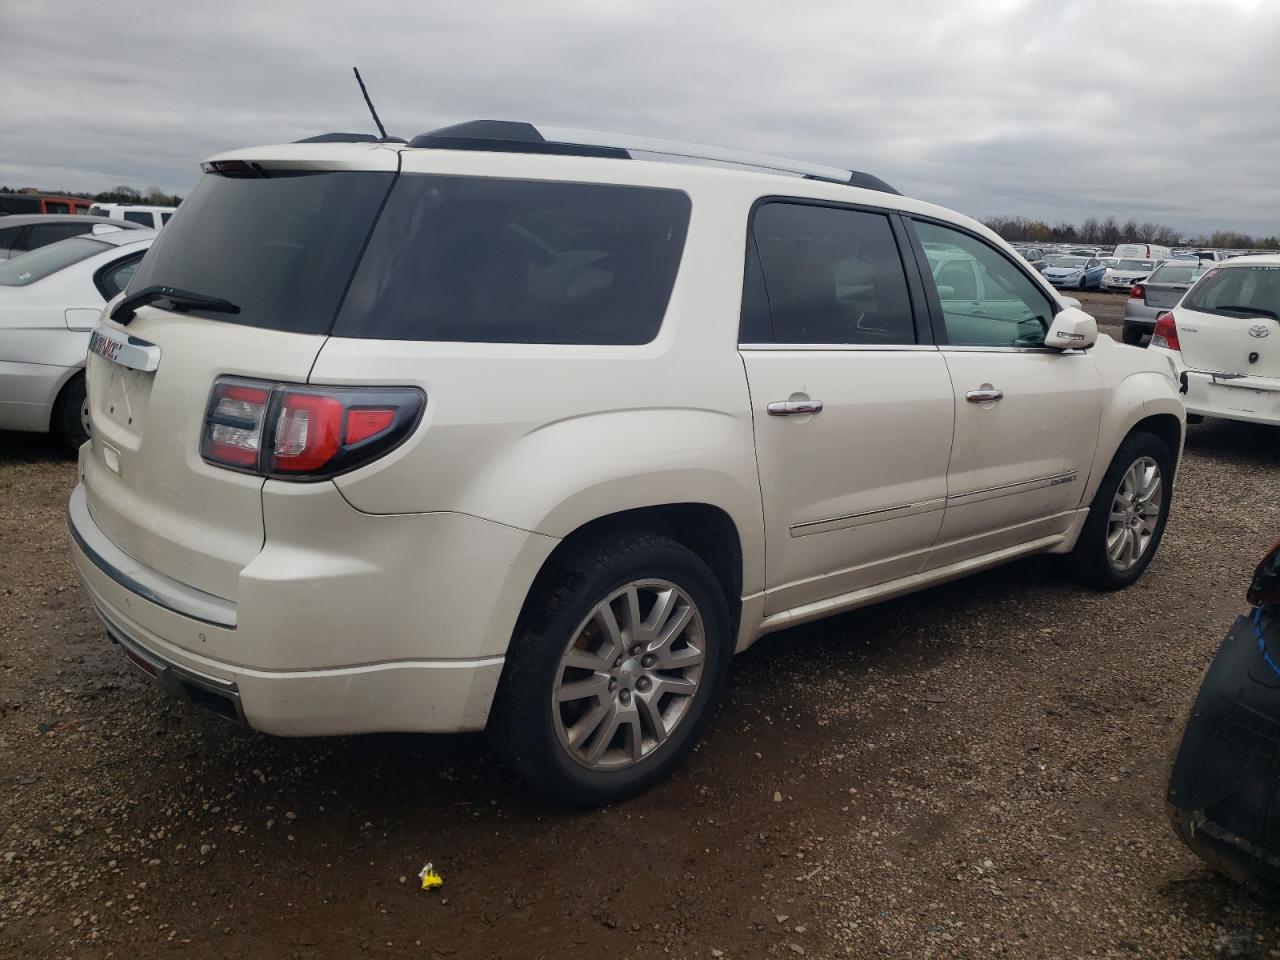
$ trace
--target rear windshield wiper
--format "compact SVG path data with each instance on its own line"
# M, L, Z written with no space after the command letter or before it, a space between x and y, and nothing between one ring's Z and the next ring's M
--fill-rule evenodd
M1266 316L1275 319L1280 319L1280 315L1273 311L1268 309L1253 306L1239 305L1219 305L1215 309L1221 311L1228 311Z
M227 300L199 293L166 286L157 285L148 287L126 297L117 304L112 311L111 318L126 325L135 315L138 308L159 300L169 300L177 307L196 308L209 311L237 314L241 311L239 306Z

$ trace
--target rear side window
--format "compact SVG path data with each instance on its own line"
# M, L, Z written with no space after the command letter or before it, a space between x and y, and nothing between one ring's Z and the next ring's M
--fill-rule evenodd
M1210 269L1188 293L1181 304L1183 308L1199 312L1246 318L1259 316L1280 319L1280 266L1260 265L1247 267L1233 267Z
M154 226L153 214L149 212L127 211L123 213L123 219L148 227Z
M143 253L135 253L115 261L100 269L95 274L94 281L99 291L106 300L110 300L126 287L132 278L142 258Z
M413 174L398 178L332 332L339 337L403 340L618 345L648 343L658 334L681 260L691 208L688 196L680 191L629 186ZM189 214L174 226L194 220Z
M887 215L845 208L786 202L768 202L757 207L752 220L752 238L768 302L773 341L782 344L869 345L903 345L917 342L905 272ZM748 260L747 291L750 295L756 263ZM744 311L743 337L750 338L752 324Z
M183 204L184 218L173 220L157 237L128 286L130 294L158 284L229 300L241 308L238 314L207 312L184 307L184 311L229 323L298 333L321 334L328 333L342 296L393 176L389 173L336 171L294 173L272 171L266 176L242 177L206 174Z

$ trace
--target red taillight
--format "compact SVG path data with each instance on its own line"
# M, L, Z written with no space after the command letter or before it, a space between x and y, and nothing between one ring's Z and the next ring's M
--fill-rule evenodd
M1134 284L1131 288L1128 295L1129 299L1145 299L1146 293L1144 285L1140 284Z
M1180 351L1180 345L1176 323L1173 313L1165 313L1157 317L1151 341L1151 346L1161 347L1172 350Z
M324 479L369 463L398 446L414 430L426 403L424 394L416 388L320 387L220 378L213 385L200 450L207 463L280 479L307 480Z

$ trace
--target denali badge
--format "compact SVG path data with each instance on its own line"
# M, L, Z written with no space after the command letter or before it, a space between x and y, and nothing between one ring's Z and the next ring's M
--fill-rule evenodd
M1249 328L1249 336L1256 338L1264 338L1270 335L1270 328L1264 324L1255 324Z

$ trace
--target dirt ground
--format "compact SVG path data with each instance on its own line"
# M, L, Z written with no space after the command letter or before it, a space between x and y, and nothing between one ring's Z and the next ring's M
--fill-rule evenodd
M0 957L353 958L840 957L875 958L1280 957L1280 913L1268 912L1204 867L1173 840L1162 807L1165 740L1173 719L1238 611L1250 568L1280 529L1280 439L1275 431L1213 421L1192 429L1166 541L1145 579L1124 594L1093 594L1067 582L1051 558L1032 559L915 596L767 638L737 661L728 698L700 749L672 780L633 802L592 813L566 813L533 797L489 755L481 737L386 736L298 741L257 736L161 696L106 641L72 575L63 518L75 464L44 439L0 433ZM442 891L420 892L414 874L429 859L446 879Z

